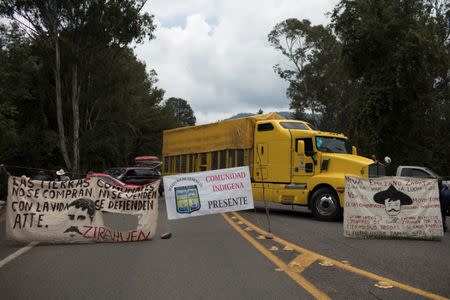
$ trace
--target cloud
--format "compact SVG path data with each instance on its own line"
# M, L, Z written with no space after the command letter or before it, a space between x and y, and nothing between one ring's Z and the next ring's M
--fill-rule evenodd
M241 112L256 112L261 108L266 112L277 110L288 110L289 102L285 94L288 85L273 72L273 66L284 58L267 43L267 34L272 30L273 26L287 18L294 17L301 19L309 19L313 24L328 23L325 13L332 9L336 1L284 0L255 0L241 1L231 0L225 1L213 0L170 1L156 0L146 5L146 10L155 16L158 26L155 40L138 46L136 50L138 57L147 63L148 68L157 70L160 87L166 90L166 97L177 97L186 99L193 109L199 124L221 120Z

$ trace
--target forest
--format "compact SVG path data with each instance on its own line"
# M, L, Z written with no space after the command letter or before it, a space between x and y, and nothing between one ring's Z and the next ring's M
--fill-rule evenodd
M196 124L195 114L187 101L181 98L165 98L165 91L158 87L158 74L135 56L133 45L152 42L156 28L155 16L142 11L145 1L1 0L0 6L0 164L5 164L13 175L30 174L40 169L53 170L64 168L74 176L81 176L90 170L103 170L109 167L130 164L136 155L161 155L162 130ZM273 66L274 71L289 84L286 97L295 118L312 122L321 129L347 134L362 155L379 157L390 156L395 163L427 166L447 177L450 172L450 3L438 0L341 0L330 13L331 24L315 25L308 20L292 18L280 21L267 36L268 42L290 64Z
M141 11L145 1L2 1L0 5L0 15L9 21L0 26L0 162L10 166L25 166L30 168L54 170L63 167L75 176L84 174L88 170L101 170L111 166L130 164L135 156L161 153L162 129L196 124L194 114L186 100L179 98L164 99L165 91L157 87L158 80L156 71L147 72L145 63L138 60L131 45L152 41L155 28L153 16ZM10 167L11 172L27 174L31 172Z
M279 22L268 35L268 42L289 61L288 66L274 65L274 71L289 83L287 93L295 118L308 120L323 130L345 133L359 149L361 154L370 157L374 155L380 160L389 155L393 160L392 170L398 165L417 165L429 167L442 176L450 177L450 5L449 1L428 0L340 0L331 13L330 25L314 25L308 20L289 19Z

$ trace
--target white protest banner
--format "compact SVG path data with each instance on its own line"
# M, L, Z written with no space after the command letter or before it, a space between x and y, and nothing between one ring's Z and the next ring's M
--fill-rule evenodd
M387 177L368 179L346 176L344 219L344 236L349 237L369 238L367 237L383 238L440 239L443 235L437 179L421 179L397 177Z
M6 229L7 238L19 241L66 242L125 242L152 239L155 234L157 222L158 208L157 200L159 181L144 186L131 189L125 189L111 185L96 177L85 179L58 182L52 181L39 181L23 176L21 177L9 177L7 206ZM126 230L118 229L108 225L107 219L114 215L134 221Z
M218 213L233 211L250 209L254 207L250 175L248 167L232 168L201 172L167 176L163 178L168 219L176 219Z

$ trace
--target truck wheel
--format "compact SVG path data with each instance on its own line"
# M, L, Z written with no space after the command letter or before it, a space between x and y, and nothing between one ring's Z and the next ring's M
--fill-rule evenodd
M329 188L323 187L314 192L311 199L311 209L314 216L322 220L327 221L337 220L341 214L341 210L339 202L339 199L336 194L333 190Z

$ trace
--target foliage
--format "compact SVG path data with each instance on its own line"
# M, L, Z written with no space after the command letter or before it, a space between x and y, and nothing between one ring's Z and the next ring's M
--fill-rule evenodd
M450 72L449 33L450 7L441 1L399 0L342 0L333 10L331 26L314 26L307 20L288 19L276 25L268 36L269 42L287 58L289 64L275 65L274 69L281 77L289 82L287 93L296 118L307 118L307 113L312 112L312 122L318 124L323 129L347 133L361 149L364 155L391 156L396 164L416 164L428 166L443 174L450 174Z
M89 104L90 99L86 99L85 94L89 93L92 68L99 56L110 49L127 47L133 41L139 43L147 37L152 38L155 27L153 23L153 17L147 13L140 13L145 1L72 1L62 0L52 1L30 0L3 0L0 5L0 15L15 21L31 38L35 46L41 48L40 56L47 67L54 72L54 76L56 99L56 114L60 149L67 167L77 173L79 169L80 159L79 153L80 125L81 121L80 106ZM67 108L71 109L71 114L67 115ZM67 146L72 143L72 147Z
M12 159L33 167L38 166L43 162L52 163L48 156L49 152L53 154L54 136L48 129L47 119L44 112L45 102L39 102L39 93L43 90L39 89L39 73L41 62L39 58L33 54L33 49L30 42L16 26L9 28L3 26L0 30L0 39L2 46L0 54L0 161L4 162Z
M345 66L352 79L359 82L358 93L353 100L354 107L352 116L351 132L363 147L373 149L379 155L390 154L398 164L406 164L415 163L428 165L439 172L449 174L450 134L448 121L449 97L449 46L447 22L444 14L445 6L437 1L367 1L342 0L335 9L332 16L334 27L343 46L342 56L345 62Z
M164 91L157 87L157 75L155 71L148 72L145 65L137 59L130 45L130 41L139 42L145 38L153 38L153 16L139 13L143 1L93 1L53 1L1 1L0 14L14 19L18 10L32 14L35 26L28 28L15 22L0 27L0 163L53 170L63 167L65 163L61 151L58 132L59 128L55 102L55 57L56 49L51 36L52 30L57 28L61 60L61 88L62 114L68 149L73 154L75 118L73 102L74 86L76 89L79 126L80 172L72 176L81 176L88 170L104 171L107 167L130 164L137 155L160 155L162 146L162 130L179 126L184 122L195 123L192 110L186 101L182 102L184 111L190 111L190 116L183 114L174 122L176 107L163 104ZM52 4L58 4L59 25L51 27L42 12ZM8 167L13 175L31 175L37 171ZM12 10L8 11L6 5L12 5Z
M331 28L320 25L314 26L307 20L288 19L275 26L268 36L269 41L273 47L281 52L288 59L288 63L283 69L279 63L274 68L280 77L288 81L289 85L286 95L291 99L290 108L295 110L295 118L300 119L305 119L324 129L344 131L347 127L346 120L348 101L353 90L353 85L342 67L342 61L338 58L342 47L333 34Z
M193 111L189 104L184 99L171 97L165 101L163 109L167 112L165 113L168 115L172 114L172 119L173 119L172 123L175 125L174 128L177 127L190 126L195 125L196 121Z
M92 86L97 88L91 90L87 96L92 100L81 108L82 121L81 126L82 137L81 141L82 157L85 157L86 169L93 169L99 164L104 168L116 165L125 165L132 160L134 156L145 154L160 154L159 132L163 129L158 122L160 111L159 104L162 100L164 92L155 86L156 82L156 73L147 74L144 64L138 61L130 49L112 49L97 60L97 67L92 70ZM114 60L115 64L110 64L110 60Z

